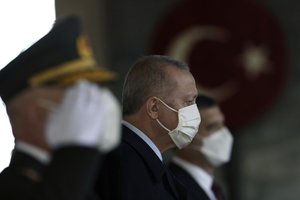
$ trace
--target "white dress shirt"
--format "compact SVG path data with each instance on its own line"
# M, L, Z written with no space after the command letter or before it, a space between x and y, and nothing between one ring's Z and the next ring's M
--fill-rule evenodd
M48 164L50 162L51 156L45 151L41 149L27 143L20 141L16 141L15 148L16 149L27 154L31 156L39 161L44 164Z
M216 198L212 190L211 190L213 182L213 177L208 173L198 166L184 160L176 156L175 155L172 159L173 162L184 169L193 177L200 187L204 190L208 197L212 200L216 200Z

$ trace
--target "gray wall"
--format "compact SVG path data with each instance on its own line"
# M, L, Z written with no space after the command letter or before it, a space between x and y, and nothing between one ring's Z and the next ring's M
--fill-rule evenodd
M300 2L296 0L263 0L262 2L271 10L278 19L286 35L287 42L289 53L289 71L287 84L283 93L275 107L269 112L259 121L244 129L240 133L239 145L241 169L240 179L241 185L241 199L250 200L270 199L277 200L295 200L300 198L300 192L299 188L300 184L300 150L300 122L300 110L298 106L300 99L300 81L299 77L300 63L299 55L300 51L300 28L299 24L300 16Z

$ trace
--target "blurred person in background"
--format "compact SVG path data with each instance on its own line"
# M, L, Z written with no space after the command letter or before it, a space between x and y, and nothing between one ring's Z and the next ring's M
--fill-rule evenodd
M93 56L86 37L82 33L80 20L75 16L70 16L65 18L57 20L50 32L18 56L0 71L0 95L5 104L15 139L15 145L10 164L0 175L0 199L4 200L31 199L29 200L66 199L80 200L85 199L99 199L93 190L96 177L103 160L103 155L115 148L119 144L120 134L120 106L111 92L106 87L99 87L98 83L115 80L116 74L98 66Z
M217 103L210 97L199 95L196 100L197 105L201 114L202 120L197 134L192 142L185 148L180 150L176 150L175 156L170 160L169 167L175 176L185 185L188 190L188 200L194 200L198 199L205 200L225 200L225 195L220 185L215 181L214 174L215 170L222 165L230 161L231 152L233 143L233 138L229 130L225 125L225 118Z

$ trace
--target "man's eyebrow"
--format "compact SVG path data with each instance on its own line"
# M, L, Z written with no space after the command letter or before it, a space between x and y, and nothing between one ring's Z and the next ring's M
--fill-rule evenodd
M206 128L208 129L212 129L218 127L218 123L214 122L209 122L211 123L206 124Z
M192 100L195 100L198 96L198 94L195 94L195 95L191 93L187 94L185 97L186 99L190 99L192 96Z

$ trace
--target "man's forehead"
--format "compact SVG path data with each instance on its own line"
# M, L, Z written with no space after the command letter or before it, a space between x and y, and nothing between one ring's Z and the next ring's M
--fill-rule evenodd
M60 87L52 86L54 87L45 87L29 88L23 92L20 96L22 99L22 96L29 98L35 99L44 98L56 100L54 99L60 99L64 94L65 89Z
M169 81L170 79L175 85L176 83L177 88L183 88L190 87L190 90L194 91L192 92L197 92L197 90L194 77L192 75L189 71L185 70L177 69L172 73L168 74Z

